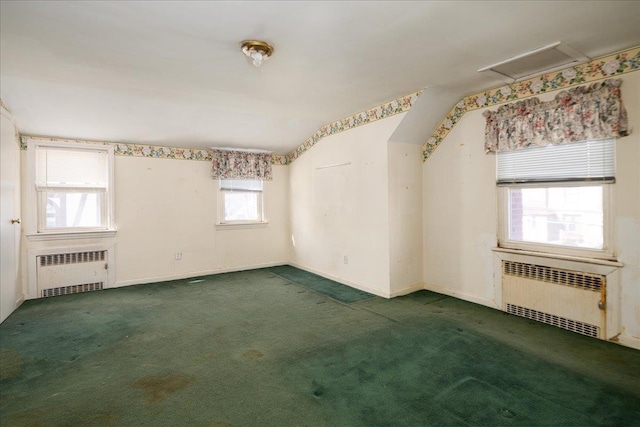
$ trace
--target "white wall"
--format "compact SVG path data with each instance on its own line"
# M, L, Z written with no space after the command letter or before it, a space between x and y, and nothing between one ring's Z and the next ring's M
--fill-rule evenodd
M406 113L397 115L324 138L290 165L290 202L292 242L291 259L293 265L382 296L390 296L390 266L388 160L387 141Z
M20 235L21 225L11 221L20 218L21 207L20 194L20 162L19 143L12 117L4 107L0 107L0 164L1 197L0 216L0 322L4 321L24 300L19 266L20 242Z
M624 138L619 139L616 146L616 164L615 205L616 219L615 223L618 260L622 261L625 265L621 270L621 287L620 291L621 303L621 336L623 340L627 337L637 340L633 343L640 349L640 72L634 72L623 76L622 94L628 114L632 134Z
M273 166L273 181L265 182L265 203L268 226L238 229L216 228L218 182L210 179L210 162L200 161L122 156L115 156L115 214L118 230L115 238L64 240L40 242L26 241L25 256L29 250L70 246L102 244L115 245L115 286L144 283L281 264L288 262L288 168L284 166ZM182 251L182 260L175 260L175 251ZM22 161L27 162L25 153Z
M424 280L428 288L490 306L498 307L500 290L493 287L492 249L497 244L497 192L495 184L495 156L483 153L485 119L481 116L485 108L466 113L433 154L423 165L424 253ZM616 249L618 260L625 264L621 271L619 313L621 341L628 340L640 343L640 78L640 71L622 76L622 92L633 134L617 140L617 168L615 189ZM542 101L552 99L558 92L552 92L539 96ZM616 332L608 331L607 335L612 336Z
M493 307L493 268L491 248L496 247L497 204L495 180L495 157L484 153L483 142L485 121L480 112L471 112L464 115L447 137L423 165L423 186L424 280L427 285L435 285L434 290L444 292L465 299Z
M423 256L422 251L422 154L420 145L394 142L388 142L389 203L390 273L390 288L391 296L403 295L423 288L422 271Z
M143 280L153 281L176 276L185 277L225 270L233 270L285 263L288 259L288 244L286 238L288 227L287 197L288 187L288 172L285 166L273 166L273 181L265 181L265 199L266 215L270 225L266 227L235 229L216 228L218 181L210 179L210 162L116 156L116 218L118 229L116 255L117 259L118 283ZM182 260L175 260L175 251L182 251Z

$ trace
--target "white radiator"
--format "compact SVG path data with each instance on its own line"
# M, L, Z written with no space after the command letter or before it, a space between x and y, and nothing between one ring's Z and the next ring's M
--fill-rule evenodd
M565 270L552 267L502 260L502 292L503 308L506 312L556 326L589 336L604 339L606 316L606 276L602 275Z
M104 289L107 282L108 264L107 250L98 250L94 251L84 251L64 253L55 253L36 256L36 270L38 297L46 297Z

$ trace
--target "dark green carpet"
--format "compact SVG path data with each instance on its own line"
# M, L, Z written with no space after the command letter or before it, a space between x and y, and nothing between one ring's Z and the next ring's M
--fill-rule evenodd
M440 426L444 425L529 426L533 425L626 426L640 425L640 352L582 336L466 302L424 291L390 301L376 297L349 304L340 303L265 269L28 301L0 326L0 426Z
M341 302L348 304L369 299L376 296L367 292L353 288L323 277L317 275L288 265L267 268L270 272L303 286L307 287Z

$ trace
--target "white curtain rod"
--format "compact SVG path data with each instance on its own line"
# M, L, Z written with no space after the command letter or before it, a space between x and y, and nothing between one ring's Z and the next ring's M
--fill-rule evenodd
M256 149L246 149L227 147L209 147L213 150L224 151L233 151L246 152L262 154L270 154L274 153L272 151Z

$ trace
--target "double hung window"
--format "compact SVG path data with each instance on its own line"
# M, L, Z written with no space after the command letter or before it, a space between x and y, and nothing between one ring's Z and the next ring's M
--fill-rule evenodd
M499 240L502 247L599 258L611 258L610 228L612 185L615 181L615 139L608 139L539 147L497 152L497 183L499 188L500 220Z
M31 169L30 178L32 179L30 187L31 201L36 209L31 230L39 234L47 234L101 231L113 230L113 181L112 177L113 165L113 147L84 144L59 144L39 143L29 143Z

